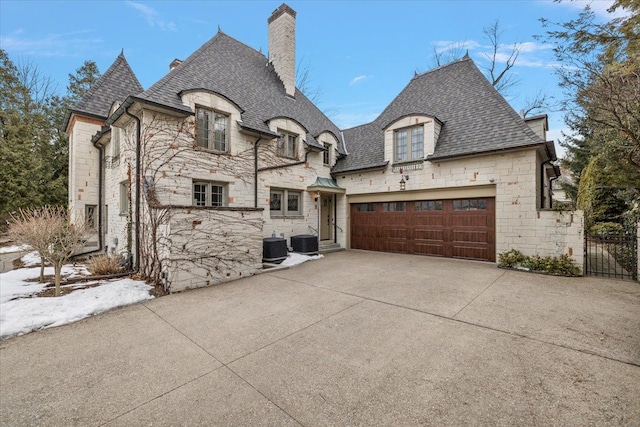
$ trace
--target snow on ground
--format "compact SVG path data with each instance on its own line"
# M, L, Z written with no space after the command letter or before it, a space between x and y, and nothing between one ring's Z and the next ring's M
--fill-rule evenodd
M89 282L66 285L71 287L78 288L92 284L100 283L100 286L84 289L79 289L60 297L35 297L46 285L26 280L39 278L40 267L16 269L0 275L0 338L28 333L39 329L63 325L118 307L135 303L153 298L148 292L153 288L141 281L136 281L128 278L111 281ZM85 266L64 265L62 272L69 277L87 274ZM44 275L52 275L54 272L52 267L46 267Z
M99 283L99 286L76 290L60 297L37 297L36 295L44 289L46 285L28 279L38 279L40 272L40 259L37 252L31 252L20 258L27 267L0 274L0 339L28 333L39 329L64 325L114 308L147 300L154 297L148 292L153 288L141 281L136 281L128 278L110 281L97 281L65 285L65 287L81 288L85 286ZM312 260L321 259L323 255L309 256L296 253L289 253L287 258L279 265L290 267ZM75 277L90 274L84 265L65 265L62 270L62 274L67 277ZM54 275L53 267L45 267L45 276Z
M30 246L26 245L14 245L10 246L0 247L0 254L7 253L21 252L24 251L31 249Z
M287 257L279 266L286 266L291 267L305 262L311 260L315 260L320 259L324 257L323 255L308 256L293 252L290 252Z
M21 256L21 260L25 267L38 266L40 265L40 257L37 251L33 251L26 254L22 257Z

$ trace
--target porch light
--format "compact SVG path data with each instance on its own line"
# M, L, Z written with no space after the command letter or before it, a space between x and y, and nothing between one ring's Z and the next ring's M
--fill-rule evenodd
M401 176L400 186L400 190L403 191L404 191L406 187L406 183L404 179L404 176Z

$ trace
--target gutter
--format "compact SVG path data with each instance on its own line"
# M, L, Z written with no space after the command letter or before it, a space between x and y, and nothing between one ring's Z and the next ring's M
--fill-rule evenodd
M335 170L330 173L333 175L345 174L361 173L359 172L369 171L382 170L386 169L389 163L390 162L386 161L382 164L381 164L373 166L369 166L355 169L341 170L335 171Z
M552 159L555 160L554 156L549 154L549 142L545 142L529 144L524 145L520 146L508 147L484 151L450 154L437 156L433 154L427 156L425 160L433 162L436 161L454 159L487 155L511 151L516 151L531 148L538 147L544 145L547 152Z
M140 191L141 183L140 185L141 143L141 123L139 118L128 111L131 103L124 108L124 113L136 121L136 177L135 200L136 211L135 214L135 255L133 269L134 273L139 271L140 244Z
M303 161L301 161L290 163L280 165L272 166L261 168L256 169L256 180L257 178L257 172L259 172L278 169L284 168L292 166L302 165L306 163L307 163L308 153L309 155L310 151L306 151L305 153L305 157Z

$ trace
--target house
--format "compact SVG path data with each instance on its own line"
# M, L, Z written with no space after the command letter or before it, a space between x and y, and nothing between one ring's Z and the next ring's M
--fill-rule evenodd
M256 273L261 267L263 237L317 234L319 240L341 247L496 261L496 254L514 248L532 253L553 254L569 253L581 264L580 214L550 212L550 180L556 177L554 142L546 141L546 115L524 120L499 95L468 57L415 77L374 122L342 131L295 87L295 12L284 3L268 18L269 52L267 56L220 31L187 59L172 61L167 74L147 90L143 90L122 53L67 117L67 131L70 136L70 168L69 203L77 221L86 221L96 232L87 250L131 253L135 268L174 291L213 284Z

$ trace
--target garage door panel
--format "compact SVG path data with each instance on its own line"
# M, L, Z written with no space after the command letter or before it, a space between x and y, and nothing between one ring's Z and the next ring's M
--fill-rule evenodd
M404 253L408 253L408 243L406 240L398 241L391 240L387 240L383 242L382 249L383 252Z
M390 252L407 253L495 261L495 200L491 198L471 198L467 199L387 203L371 203L366 206L351 204L351 248Z
M453 222L451 223L455 224L455 227L488 227L490 219L486 214L482 215L470 214L466 215L462 214L454 214L452 216Z
M431 243L416 241L415 240L412 253L423 255L444 256L444 244L435 242Z
M442 214L430 215L416 214L411 217L411 225L416 226L445 226L445 216Z
M455 258L459 258L479 260L486 260L489 258L489 254L487 248L476 247L461 245L454 245L452 257Z
M429 240L444 241L445 237L445 229L414 229L414 240Z
M488 241L488 233L485 231L456 230L454 230L452 234L452 240L455 244L456 242L461 243L468 242L475 243L481 243L486 244Z

